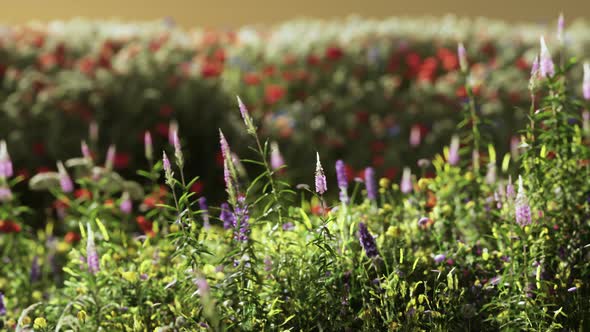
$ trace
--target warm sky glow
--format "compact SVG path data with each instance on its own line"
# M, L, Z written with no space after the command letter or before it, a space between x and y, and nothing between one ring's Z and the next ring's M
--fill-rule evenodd
M581 17L590 18L590 1L575 0L567 1L510 0L482 1L478 0L430 1L418 0L410 1L388 0L300 0L293 1L267 0L232 1L228 0L211 0L207 1L187 0L103 0L99 1L79 0L19 0L4 3L0 16L0 23L17 23L35 19L45 20L70 18L80 16L91 18L118 18L126 20L150 20L170 16L183 26L229 27L255 23L273 23L302 16L319 17L340 17L355 13L370 17L384 17L396 15L417 15L454 13L463 16L484 16L521 21L525 20L543 22L556 18L559 11L563 11L567 19Z

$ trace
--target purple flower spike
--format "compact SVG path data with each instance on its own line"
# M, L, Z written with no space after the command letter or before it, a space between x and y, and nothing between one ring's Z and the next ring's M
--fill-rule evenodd
M557 38L561 44L562 43L564 42L564 35L565 21L563 13L561 13L558 19L557 26Z
M10 188L6 186L2 186L1 188L0 186L0 202L6 202L11 201L13 197L12 192Z
M519 176L518 188L518 192L516 197L515 206L515 212L516 222L522 227L529 225L532 221L531 216L531 209L524 189L522 177Z
M99 259L94 240L94 234L91 229L89 224L87 224L87 234L88 238L87 241L86 256L86 261L88 269L91 274L96 274L100 270L99 265Z
M121 197L120 210L125 214L129 214L132 212L133 206L132 201L128 192L124 192Z
M554 64L547 46L543 37L541 35L540 39L541 51L539 67L540 65L540 73L543 78L549 77L555 74Z
M374 169L371 167L367 167L364 174L365 176L365 184L367 192L367 197L371 200L376 200L377 198L377 190L375 180Z
M89 138L91 142L95 143L98 141L99 135L99 127L97 122L94 121L90 123L89 128Z
M208 208L207 201L205 197L200 197L198 201L199 205L199 209L201 210L201 214L204 222L203 226L206 230L210 228L210 222Z
M459 152L460 144L459 137L455 135L451 138L451 143L449 148L448 157L448 161L450 165L455 166L459 163Z
M582 88L583 92L583 96L586 101L590 101L590 63L586 62L583 67L584 69L583 87Z
M72 192L74 187L73 183L62 162L61 161L57 163L57 165L59 176L59 180L61 188L63 192L68 193Z
M172 133L172 136L173 144L175 152L174 154L176 162L179 168L183 168L184 162L182 150L178 134L178 127L175 132Z
M170 162L165 152L163 150L163 156L162 158L163 162L163 166L165 174L166 181L170 184L172 184L173 174Z
M8 153L6 143L3 139L1 142L0 140L0 177L2 177L7 178L12 176L14 172L13 171L13 167L12 162Z
M421 142L421 132L420 127L416 126L413 126L410 133L410 137L409 140L410 146L415 147L419 146Z
M92 156L89 148L86 142L84 141L82 141L81 144L81 148L82 156L86 159L90 161L92 160Z
M327 190L327 183L326 179L320 160L319 153L316 153L317 158L316 167L315 178L315 182L316 192L321 195L323 195Z
M400 189L402 193L407 194L411 192L412 192L413 188L411 176L412 176L410 168L406 167L405 167L402 174L402 177L400 185Z
M465 73L468 69L468 64L467 59L466 50L462 42L458 44L457 52L459 60L461 70Z
M109 170L112 170L113 168L116 152L116 146L114 145L110 145L107 151L107 153L105 163L105 168Z
M0 293L0 316L5 316L7 313L6 307L4 301L4 295L1 291Z
M230 209L229 204L224 202L225 203L222 203L220 207L221 211L219 219L223 222L223 225L224 229L230 229L235 222L235 217L233 213L232 213Z
M341 160L337 160L335 166L338 186L340 190L340 195L339 193L340 200L343 204L347 204L349 201L347 189L348 189L348 179L346 175L345 163Z
M170 145L175 146L174 142L175 140L175 135L177 135L178 129L178 122L174 120L172 120L171 122L170 120L168 131L168 140Z
M359 240L367 256L371 258L376 257L379 255L374 238L370 233L366 225L362 221L359 225Z
M248 240L249 228L249 214L248 207L245 201L245 196L240 196L237 201L237 206L236 204L235 211L234 216L235 216L233 225L234 229L234 235L236 240L241 242L245 242Z
M195 280L195 284L196 284L198 289L198 293L201 297L205 297L209 296L210 292L210 287L206 279L200 277Z
M144 150L146 159L150 161L153 160L153 146L152 139L151 135L149 131L146 131L144 135Z
M231 167L233 164L233 160L231 151L228 142L223 134L220 129L220 143L224 169L224 180L226 185L226 189L229 195L232 202L234 202L235 196L234 181Z
M513 199L515 196L516 195L514 187L512 183L511 176L509 176L508 185L507 183L506 190L506 197L509 199Z
M281 169L285 164L284 158L283 157L276 142L272 142L271 145L271 149L270 162L272 170L276 171Z

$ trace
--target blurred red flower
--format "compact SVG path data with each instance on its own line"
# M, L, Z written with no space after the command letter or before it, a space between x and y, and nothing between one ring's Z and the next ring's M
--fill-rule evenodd
M343 56L343 52L341 48L333 46L332 47L328 47L325 52L325 55L327 59L332 60L338 60Z
M274 104L279 101L284 97L286 92L282 86L272 84L274 85L268 85L265 89L265 99L268 104Z

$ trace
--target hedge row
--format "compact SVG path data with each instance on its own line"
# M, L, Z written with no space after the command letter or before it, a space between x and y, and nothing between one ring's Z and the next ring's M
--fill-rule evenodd
M484 129L501 152L510 149L511 136L525 121L523 112L514 112L514 107L527 107L530 99L526 88L532 60L538 52L538 36L544 34L556 62L565 53L590 54L590 26L581 21L567 26L565 37L557 41L553 26L515 25L484 19L471 20L447 17L418 19L394 18L379 21L354 18L338 21L293 21L267 29L245 27L230 31L197 29L183 30L167 22L135 24L79 20L8 27L3 32L0 43L0 66L1 88L0 137L7 139L10 152L21 173L28 174L55 168L53 160L78 156L81 139L88 141L97 156L103 156L110 143L117 146L115 168L122 170L144 164L142 138L145 130L151 131L158 148L167 145L170 122L177 121L188 151L190 175L211 175L208 180L220 177L217 130L220 126L233 138L246 134L238 127L233 95L240 95L251 111L261 135L276 140L296 180L304 180L296 171L315 158L309 151L319 150L328 165L339 157L349 161L352 172L371 163L383 176L396 177L401 166L414 165L418 159L432 155L448 142L461 115L466 95L456 53L457 42L462 41L467 48L471 85L477 101L477 108L488 125ZM572 86L580 86L582 71L574 70ZM198 191L217 184L198 182L194 189ZM238 145L233 148L247 157L246 148ZM97 124L98 134L92 132L93 123Z

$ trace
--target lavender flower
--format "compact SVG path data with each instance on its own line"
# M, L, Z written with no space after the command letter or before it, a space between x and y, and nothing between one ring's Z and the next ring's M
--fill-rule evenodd
M533 91L536 86L536 85L539 75L539 55L535 56L535 57L531 66L531 72L529 82L529 89Z
M172 141L174 148L175 152L174 156L175 156L177 167L182 168L184 164L184 162L183 155L179 138L178 133L178 128L176 128L176 130L171 134L172 136Z
M582 71L584 72L583 85L582 89L583 91L583 96L586 101L590 101L590 63L586 62L583 66L584 70Z
M319 153L316 153L317 160L316 164L315 179L316 192L321 195L323 195L327 190L327 183L326 179L320 160Z
M508 183L506 187L506 196L509 200L510 199L514 198L516 194L515 191L514 187L512 183L511 176L509 176Z
M121 200L120 207L119 205L121 212L123 212L125 214L130 214L132 211L133 206L132 201L128 192L124 192L122 195Z
M178 122L174 120L172 120L171 122L170 120L168 131L168 140L170 145L174 146L175 136L177 133L179 128L178 127Z
M62 162L61 161L57 163L57 165L59 176L59 180L61 188L63 192L68 193L72 192L74 187L73 183Z
M200 197L198 201L200 210L201 210L201 214L204 222L203 226L206 230L210 228L210 224L208 208L207 201L205 197Z
M342 160L337 160L335 166L338 186L340 190L340 195L339 193L340 200L343 204L347 204L349 201L347 189L348 189L348 179L346 175L345 164Z
M32 284L40 279L41 271L40 266L38 260L38 256L34 256L31 264L30 275L30 280Z
M459 60L461 70L464 72L467 72L468 68L468 64L467 59L466 50L462 42L458 44L457 52Z
M230 229L235 222L235 217L233 213L232 213L230 209L229 204L224 202L225 203L222 203L220 207L221 211L219 219L223 222L223 225L224 229Z
M546 44L543 36L540 36L540 41L541 51L539 67L540 65L540 75L544 78L551 76L555 74L554 64L550 53Z
M220 141L221 151L223 159L224 171L224 179L226 186L226 190L230 198L230 202L235 203L236 192L235 185L237 184L237 180L233 160L232 154L228 142L220 129Z
M163 159L162 157L163 162L163 166L165 174L166 182L168 182L169 186L173 184L173 171L172 171L170 162L165 152L163 150Z
M1 141L0 142L0 177L2 177L7 178L12 176L14 172L13 171L13 166L7 148L6 142L3 140Z
M89 148L86 142L82 140L81 145L81 149L82 155L86 160L90 161L92 160L92 156Z
M276 171L282 168L285 164L283 157L279 149L279 147L277 143L273 141L271 144L271 149L270 162L272 170Z
M418 221L418 226L420 227L424 227L429 223L430 219L427 217L421 217Z
M108 170L112 170L113 168L116 151L116 146L114 145L110 145L107 151L107 153L105 163L105 168Z
M564 43L564 35L565 21L563 13L562 12L559 16L557 23L557 37L558 41L562 44Z
M359 240L367 256L371 258L375 257L379 255L374 238L370 233L366 225L362 221L359 225Z
M365 184L367 192L367 197L371 200L376 200L377 198L377 190L375 180L374 169L371 167L367 167L364 174L365 176Z
M6 307L4 301L4 295L1 291L0 293L0 316L5 316L7 313Z
M434 260L436 264L440 264L441 263L446 259L446 255L444 254L436 254L438 255L434 256Z
M410 133L410 137L409 140L410 146L415 147L421 144L421 131L419 126L413 126L411 129Z
M89 224L87 224L87 235L86 260L89 272L92 274L96 274L100 270L99 263L99 259L94 240L94 234Z
M243 196L238 197L238 198L234 213L235 218L233 226L234 228L234 235L236 240L241 242L245 242L248 240L249 228L249 213L247 204L245 202L245 197Z
M152 139L151 135L149 131L144 132L144 148L145 156L147 160L152 161L153 159L153 146Z
M497 167L495 162L489 162L487 166L487 171L485 179L485 182L488 184L492 184L496 182L497 178Z
M208 297L210 293L210 287L206 279L201 277L197 278L196 277L195 283L197 286L198 290L198 294L202 297Z
M400 189L402 193L406 194L411 193L413 189L411 176L412 176L410 168L406 167L405 167L403 171L400 185Z
M2 186L1 188L0 186L0 202L7 202L12 200L13 196L10 188L6 186Z
M572 292L573 292L577 291L577 287L573 286L575 287L571 287L566 290L571 293Z
M522 177L519 176L518 188L518 192L516 197L515 206L515 212L516 222L522 227L529 225L532 222L531 217L531 209L524 189Z
M459 137L455 135L453 135L449 149L448 156L448 161L450 165L455 166L459 163L459 143L460 145Z
M89 126L89 138L92 143L94 143L98 142L99 134L99 127L97 122L93 121L92 121Z
M256 130L253 124L252 120L246 107L238 95L237 98L239 108L241 115L242 118L247 129L250 134L255 134Z

